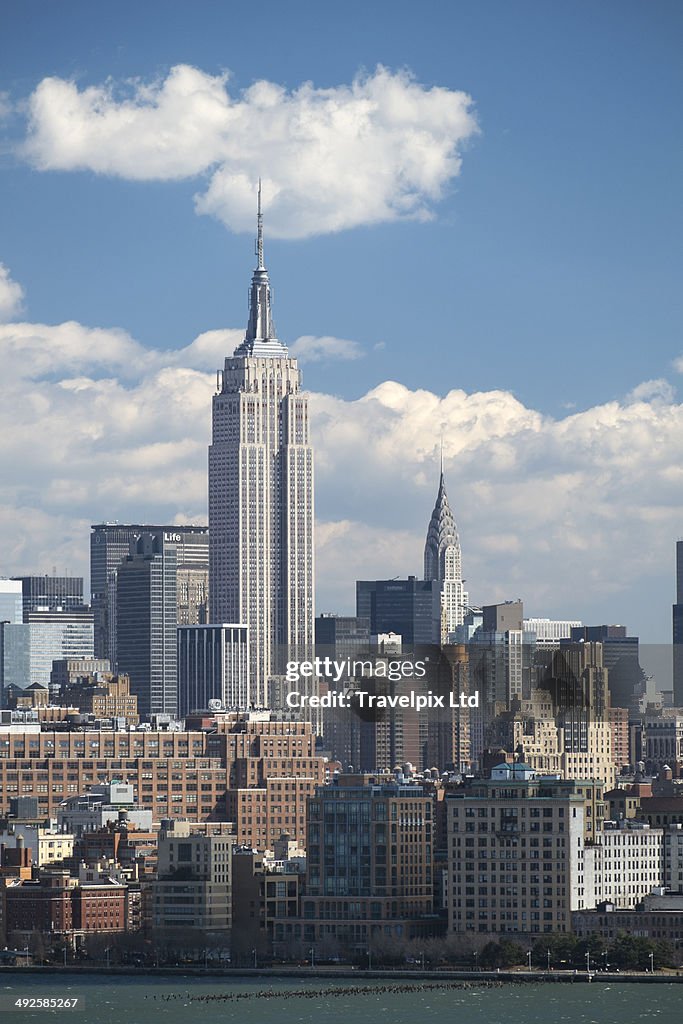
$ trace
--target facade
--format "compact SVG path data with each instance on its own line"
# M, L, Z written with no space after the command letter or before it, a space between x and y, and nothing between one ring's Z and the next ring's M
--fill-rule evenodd
M109 659L113 666L116 660L116 576L119 565L129 555L131 546L144 534L154 536L162 549L167 545L174 546L176 553L176 569L177 621L181 624L195 624L208 621L208 527L194 525L168 526L133 524L104 523L91 526L90 549L91 601L95 623L95 653L97 657Z
M595 903L608 902L618 909L634 908L654 889L662 886L664 879L664 831L639 821L628 820L617 822L605 821L599 849L596 866Z
M416 784L381 783L378 777L345 775L336 777L333 784L319 788L309 802L306 877L301 920L287 923L280 933L281 940L314 942L319 950L336 946L366 954L375 937L406 939L433 934L437 926L433 911L433 800Z
M128 887L108 879L98 884L80 884L77 878L70 877L68 873L55 871L36 881L24 881L5 888L7 938L15 944L23 946L31 941L36 931L40 932L46 940L51 941L61 938L75 947L81 946L89 935L125 933L130 915L128 911Z
M219 701L224 709L248 710L250 706L248 626L222 624L212 625L178 626L178 695L179 713L182 717L190 712L208 708L210 701Z
M436 501L428 527L424 556L424 579L434 581L437 585L433 590L433 621L432 642L439 644L446 643L451 632L463 625L468 603L468 596L464 589L460 540L446 492L442 461L440 479Z
M645 897L641 907L636 910L619 910L612 903L606 902L595 910L576 913L572 915L575 934L582 939L595 935L614 942L620 935L628 934L636 938L643 938L671 943L677 951L683 948L683 899L679 896L655 893ZM655 955L654 968L658 968Z
M0 834L0 845L8 849L20 849L25 848L31 850L31 863L40 867L53 866L68 858L73 854L74 838L72 834L51 828L44 825L10 821L8 825L8 831Z
M572 629L581 627L582 623L578 620L552 620L548 618L531 618L522 620L524 630L535 634L537 646L559 646L559 639L570 638Z
M683 761L683 711L678 708L672 708L646 714L644 719L643 740L643 752L645 760L661 767L665 765L672 766Z
M158 876L152 887L152 926L154 930L177 932L186 940L192 931L223 933L227 943L232 923L232 851L235 840L229 836L199 835L191 834L189 822L165 822L159 834L158 851Z
M676 601L673 606L672 613L673 669L673 701L675 706L683 707L683 540L678 540L676 544Z
M31 680L30 665L30 625L20 622L0 621L0 707L5 706L5 690L9 687L21 689L27 688Z
M629 713L627 709L615 706L609 708L607 712L607 718L610 725L612 736L612 760L617 770L632 763L630 756L629 727Z
M448 852L448 919L450 932L481 933L517 932L531 934L571 931L571 912L594 906L594 866L593 845L601 833L602 786L537 776L526 764L501 764L491 771L491 780L477 781L446 797Z
M44 576L26 576L14 578L21 583L22 595L23 621L28 621L28 613L38 611L58 611L79 610L84 607L84 598L83 577L63 577L43 575Z
M260 851L271 849L273 844L285 830L301 843L306 842L307 802L324 780L324 770L317 770L308 775L288 776L269 775L257 786L231 789L227 796L227 816L234 824L236 840L239 845L245 845Z
M369 620L371 636L393 632L401 636L404 645L432 644L433 640L433 619L434 595L441 591L437 580L419 580L413 575L404 580L397 579L356 582L356 617Z
M303 874L300 870L292 870L296 866L273 862L271 857L245 847L235 847L232 862L232 918L233 928L231 949L234 956L273 954L277 957L290 957L292 951L284 937L286 921L299 917L299 904Z
M130 783L113 782L109 783L93 785L86 794L68 797L60 804L57 814L58 830L70 833L78 839L85 833L98 830L111 823L122 821L128 822L145 831L152 828L152 812L135 804L134 788Z
M22 599L23 589L21 580L10 579L4 577L0 577L0 624L4 623L17 624L23 622L23 606Z
M174 545L164 543L152 534L144 534L131 545L131 552L120 564L116 573L116 645L118 670L129 675L132 692L137 696L139 713L144 719L156 713L177 714L177 553Z
M569 643L574 645L582 643L600 643L602 650L602 664L609 674L609 685L611 704L628 708L632 704L641 680L642 673L639 667L639 637L627 636L627 627L619 625L586 626L572 628Z
M37 683L48 688L53 661L72 658L81 659L93 658L94 632L93 615L89 608L75 606L64 610L30 610L24 614L29 631L29 677L32 684Z
M327 613L323 613L315 618L315 646L333 647L338 655L343 655L347 652L351 656L360 648L367 647L370 643L370 623L368 619L351 616L343 616Z
M213 399L212 442L209 453L210 621L246 624L249 630L252 700L262 707L269 675L278 673L277 647L292 649L297 658L306 658L314 640L313 509L313 453L309 438L308 398L301 391L301 378L296 359L289 356L286 346L277 339L272 318L269 276L263 261L263 235L259 188L257 263L251 282L249 320L244 340L217 375L217 392Z
M308 723L271 721L268 715L226 714L210 730L194 731L110 730L42 731L39 724L0 724L0 815L7 814L18 797L35 797L38 818L57 817L63 800L89 792L105 778L118 779L132 786L137 805L151 812L155 823L165 818L183 818L203 822L228 821L228 797L234 789L264 789L267 779L313 779L321 783L326 775L324 758L316 754L314 733ZM266 830L266 823L256 823L249 802L245 800L243 821L235 824L245 835L247 827ZM288 812L274 813L273 828L279 825L282 832ZM285 803L286 790L282 790L281 807Z
M56 690L67 689L71 686L81 681L92 681L102 674L111 672L111 666L109 661L105 659L89 658L80 659L76 658L54 660L49 684Z
M130 693L130 679L126 674L115 675L109 672L104 672L95 677L77 676L77 681L61 685L60 698L79 710L81 714L90 715L97 720L106 719L116 720L121 719L130 725L136 725L139 721L137 702L137 696ZM63 678L60 670L57 677Z

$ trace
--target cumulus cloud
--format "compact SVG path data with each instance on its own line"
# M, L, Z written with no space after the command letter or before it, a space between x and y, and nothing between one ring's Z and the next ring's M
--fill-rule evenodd
M310 399L313 436L316 450L317 600L319 610L352 610L355 579L420 573L425 529L437 489L440 437L443 433L447 486L462 538L464 568L472 600L488 602L522 596L530 613L603 618L621 595L632 595L631 625L637 626L636 610L663 597L647 580L669 578L673 539L680 534L683 478L680 462L683 409L662 386L648 386L625 398L557 419L529 408L505 390L469 394L456 389L440 395L387 381L353 401L315 392ZM54 564L88 575L88 523L101 520L206 521L206 447L209 441L214 371L243 335L240 330L209 331L179 351L149 351L123 331L89 328L73 322L52 326L25 324L0 325L0 527L4 539L0 574L50 570Z
M333 360L352 361L363 357L364 352L359 343L355 341L328 336L317 337L309 335L305 335L298 338L289 348L291 354L297 357L300 363Z
M24 291L20 284L12 280L9 269L2 263L0 263L0 321L9 320L19 315L23 307Z
M430 218L433 207L460 172L463 147L478 131L471 98L466 93L418 83L407 71L393 72L379 65L372 74L359 74L350 84L318 89L309 81L290 91L269 81L258 81L245 90L230 94L227 74L214 76L187 65L177 65L162 79L151 82L104 83L79 89L75 82L55 77L43 78L28 100L28 134L22 149L25 156L39 170L87 170L134 180L179 180L204 175L208 183L195 197L196 211L216 217L234 232L253 229L255 181L263 175L264 205L270 236L298 238L386 221Z
M660 378L643 382L634 388L627 397L631 402L643 402L660 401L665 403L669 403L673 401L675 396L675 390L671 384L665 379Z

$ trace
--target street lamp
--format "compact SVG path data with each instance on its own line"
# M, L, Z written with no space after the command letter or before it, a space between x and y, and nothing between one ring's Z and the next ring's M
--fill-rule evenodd
M587 950L585 956L587 964L587 973L590 974L590 950Z
M551 967L551 952L549 948L547 951L547 970L550 971Z
M257 969L257 953L256 948L252 949L253 961L253 965L254 969Z
M315 967L315 947L311 947L309 951L310 960L311 964L311 968L314 969Z
M477 970L478 960L478 950L474 950L473 954L474 960L474 965L475 971Z
M651 951L649 954L650 965L650 969L651 973L654 973L654 953Z
M530 972L532 969L532 950L528 950L527 954L528 964L528 968Z
M368 949L368 970L372 970L371 949L369 946Z
M425 965L425 954L423 950L420 955L421 957L421 969L424 973Z

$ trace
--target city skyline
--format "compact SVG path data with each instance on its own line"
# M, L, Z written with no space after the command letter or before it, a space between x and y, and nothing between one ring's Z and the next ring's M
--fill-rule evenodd
M87 576L87 532L91 521L205 523L207 407L216 365L242 339L242 293L257 176L263 174L265 211L273 225L272 257L279 325L305 372L317 459L317 608L343 613L352 609L354 579L420 573L424 523L431 505L442 431L446 477L466 552L467 588L475 603L523 597L530 615L625 623L645 641L670 643L674 542L679 535L683 486L678 468L683 411L675 396L680 346L677 324L674 172L681 153L664 104L680 92L680 73L673 56L681 15L663 3L648 18L634 5L548 20L524 4L525 18L497 13L520 47L517 108L510 101L505 75L490 62L501 46L489 16L449 13L456 51L407 40L400 23L380 45L381 17L372 11L362 52L344 31L330 68L299 42L300 73L270 49L255 68L239 50L253 25L241 12L220 57L214 45L180 33L182 18L170 22L172 44L154 41L147 11L135 47L125 32L96 52L85 24L69 42L64 25L56 28L49 56L35 38L27 65L7 53L3 91L7 231L1 258L0 303L9 322L0 328L3 367L0 517L6 540L2 569L7 575L65 569ZM215 114L217 128L198 121L209 155L181 132L160 152L164 126L185 110L191 122L203 97ZM288 131L307 111L333 173L327 182L311 170L312 140L298 137L296 154L287 146ZM252 163L226 150L225 111L240 121L235 138L255 138ZM586 45L580 81L558 57L561 38ZM353 143L365 109L373 112L367 127L374 140L372 174ZM431 178L415 171L414 117L423 121ZM638 114L648 162L629 160L629 118ZM29 6L10 5L8 32L32 33L24 12ZM331 109L340 110L350 134L329 133ZM117 136L117 119L127 111L141 130ZM614 82L641 85L629 107ZM538 70L545 73L545 98L535 95ZM57 143L68 134L76 148L68 153ZM551 130L560 109L564 132Z

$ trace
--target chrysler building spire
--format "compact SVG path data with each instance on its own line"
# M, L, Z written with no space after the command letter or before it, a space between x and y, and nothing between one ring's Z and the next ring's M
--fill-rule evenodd
M255 250L257 258L257 266L253 273L250 290L249 317L244 340L236 350L234 355L273 356L287 356L288 352L286 346L277 339L275 327L272 316L271 292L268 272L264 265L263 246L263 221L261 196L262 192L261 179L259 179L257 198L257 234Z
M434 641L444 643L448 641L448 635L463 623L468 600L462 577L461 548L455 520L447 497L443 467L443 448L442 444L439 486L436 501L428 527L424 555L424 579L435 581L437 588L433 592L435 600L434 613Z

